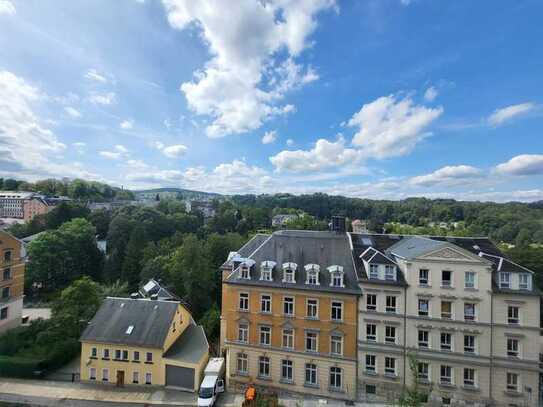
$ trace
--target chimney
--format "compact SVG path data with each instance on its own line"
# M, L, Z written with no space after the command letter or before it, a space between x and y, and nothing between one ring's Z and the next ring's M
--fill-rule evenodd
M341 216L332 216L331 229L333 232L340 233L345 233L346 231L346 221L345 217Z
M137 299L139 298L139 294L135 292L133 293L131 293L130 296L131 299Z

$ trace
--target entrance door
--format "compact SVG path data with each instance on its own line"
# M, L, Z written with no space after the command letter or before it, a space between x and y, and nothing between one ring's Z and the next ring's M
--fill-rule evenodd
M124 385L124 371L122 371L118 370L117 372L116 383L117 387L123 387Z

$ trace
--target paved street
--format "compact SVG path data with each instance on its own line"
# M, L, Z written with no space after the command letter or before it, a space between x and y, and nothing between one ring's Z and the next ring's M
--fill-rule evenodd
M1 378L0 387L0 402L18 403L36 406L66 406L89 407L94 406L103 407L120 406L124 407L167 406L196 406L197 395L195 394L168 389L154 389L128 388L118 389L117 387L47 380L30 380ZM287 407L339 407L346 406L344 402L337 401L290 397L279 399L280 405ZM240 407L243 400L243 395L226 393L220 396L217 405L224 407ZM370 404L356 403L356 407L381 407L386 405L380 404Z

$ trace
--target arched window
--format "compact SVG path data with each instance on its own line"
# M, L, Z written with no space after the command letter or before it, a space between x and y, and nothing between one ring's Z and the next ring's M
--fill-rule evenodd
M11 261L12 255L11 251L9 250L4 253L4 260L7 262Z
M290 283L294 283L296 282L295 277L295 273L297 268L297 264L295 263L289 262L283 264L283 282Z
M320 266L316 264L308 264L305 266L306 274L306 284L317 285L319 285L319 278Z
M338 265L334 265L327 268L330 273L330 286L337 287L344 287L344 274L343 267Z

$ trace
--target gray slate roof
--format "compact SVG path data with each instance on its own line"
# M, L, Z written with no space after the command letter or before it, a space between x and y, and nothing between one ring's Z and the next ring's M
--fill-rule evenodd
M259 241L258 249L251 254L243 253L243 257L247 257L255 261L255 265L251 269L251 280L241 279L237 271L230 274L226 281L226 283L271 287L331 292L341 292L349 294L360 294L361 290L358 285L347 235L324 231L304 231L285 230L275 232ZM330 287L330 274L327 268L333 265L343 266L345 287ZM306 278L306 272L304 266L311 263L320 265L319 286L305 284ZM282 263L292 262L297 264L296 277L296 283L282 283ZM272 281L260 281L260 264L268 259L277 263L272 272Z
M131 346L138 346L156 348L162 348L178 306L180 302L142 299L118 298L107 297L103 302L101 306L81 336L80 341L120 344ZM125 332L130 325L134 327L131 335Z
M427 253L441 248L447 246L446 242L434 240L426 237L418 236L411 236L401 240L389 248L387 252L406 259L412 259Z
M191 324L185 330L177 340L168 350L164 355L165 358L172 359L189 363L194 364L200 361L203 356L209 351L209 346L203 327L199 325Z

